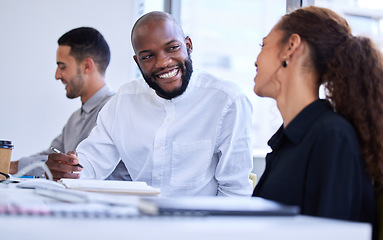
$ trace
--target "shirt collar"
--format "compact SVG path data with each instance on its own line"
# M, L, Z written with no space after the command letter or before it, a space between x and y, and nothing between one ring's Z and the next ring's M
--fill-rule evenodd
M332 109L328 102L322 99L318 99L303 109L291 122L285 129L282 125L276 133L272 137L267 144L273 149L278 147L283 137L285 136L291 141L295 144L299 143L310 126L312 126L318 117L324 112Z
M101 101L107 97L113 95L113 93L106 84L101 89L96 92L89 100L82 105L82 111L86 113L92 112L91 111L95 108L96 108Z

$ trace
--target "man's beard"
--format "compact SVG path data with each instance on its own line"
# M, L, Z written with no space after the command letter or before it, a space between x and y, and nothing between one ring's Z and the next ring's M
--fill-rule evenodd
M78 97L79 95L79 93L82 88L84 84L84 81L81 75L81 71L80 68L78 68L77 73L69 82L67 82L69 85L70 90L66 95L69 99L73 99Z
M152 76L142 73L144 72L140 69L141 73L146 82L150 87L156 91L157 95L161 96L161 97L169 100L179 96L184 93L188 85L193 71L192 62L191 57L190 59L190 55L188 52L188 57L185 61L184 66L182 64L178 64L179 68L183 70L184 74L181 79L182 83L181 87L173 90L174 91L166 91L161 88L160 87L155 81Z

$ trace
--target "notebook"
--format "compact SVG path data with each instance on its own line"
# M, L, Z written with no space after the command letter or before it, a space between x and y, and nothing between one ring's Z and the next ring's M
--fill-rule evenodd
M152 204L152 212L147 214L164 215L246 215L269 216L293 216L300 213L300 208L297 206L286 205L258 197L201 197L191 197L189 198L148 198L141 200L148 204Z

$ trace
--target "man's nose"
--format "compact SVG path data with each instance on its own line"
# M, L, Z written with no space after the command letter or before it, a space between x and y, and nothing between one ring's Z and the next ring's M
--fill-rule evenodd
M170 57L166 54L159 54L157 58L156 65L157 68L166 68L171 62L172 61Z
M61 79L61 73L59 69L60 68L57 68L55 74L55 79L57 80Z

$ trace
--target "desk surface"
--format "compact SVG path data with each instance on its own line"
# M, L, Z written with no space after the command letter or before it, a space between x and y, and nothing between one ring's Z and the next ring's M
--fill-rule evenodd
M134 216L126 218L46 216L10 215L0 215L0 233L3 239L53 239L57 240L64 239L92 239L96 240L115 239L183 239L214 239L225 240L254 238L255 239L292 239L296 240L303 239L351 239L370 240L372 230L370 224L358 223L305 216L281 217L228 216L216 217L211 216L199 217L160 217ZM46 203L52 200L34 194L32 190L12 189L0 189L0 207L13 202L17 197L17 202L24 201L35 203L39 201Z

